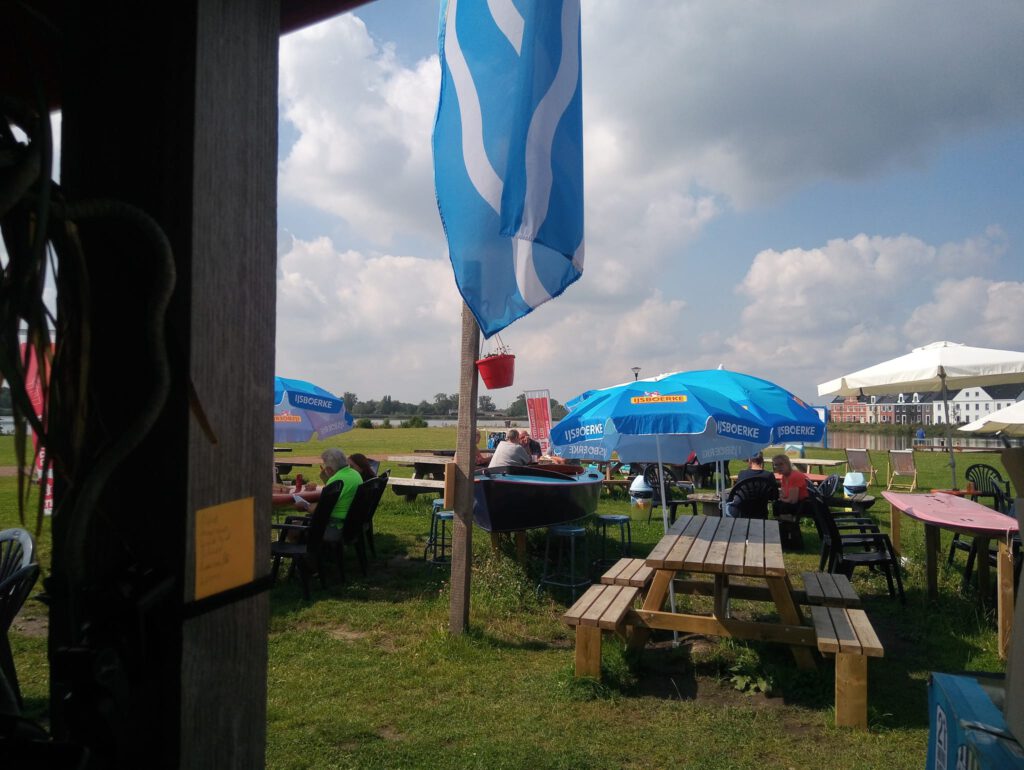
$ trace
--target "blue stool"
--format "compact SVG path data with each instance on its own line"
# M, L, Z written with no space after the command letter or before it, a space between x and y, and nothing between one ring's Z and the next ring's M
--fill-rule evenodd
M589 586L592 582L586 572L588 566L586 531L585 527L568 524L549 526L546 539L543 571L538 586L538 594L544 585L561 588L568 588L570 593L570 601L574 601L578 590ZM577 540L583 543L583 559L577 559L576 547ZM555 540L554 564L551 557L552 540ZM584 570L581 574L577 574L577 564Z
M450 563L451 555L451 540L447 538L447 523L453 521L454 511L441 511L437 505L432 513L430 532L424 552L424 558L427 563L434 564L445 564Z
M607 526L619 526L619 557L627 557L632 555L631 524L631 519L628 515L614 514L597 515L596 524L601 534L601 563L603 564L609 561L605 556L607 539Z
M444 506L444 498L437 498L432 501L432 512L436 514L442 510Z

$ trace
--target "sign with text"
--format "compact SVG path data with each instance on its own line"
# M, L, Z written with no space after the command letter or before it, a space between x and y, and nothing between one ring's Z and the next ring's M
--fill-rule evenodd
M543 454L548 454L550 443L551 415L550 408L550 398L548 390L531 390L524 393L529 421L529 427L532 438L540 443Z
M252 582L254 578L254 556L255 544L253 519L254 499L249 497L197 510L195 516L195 579L194 598L198 600Z

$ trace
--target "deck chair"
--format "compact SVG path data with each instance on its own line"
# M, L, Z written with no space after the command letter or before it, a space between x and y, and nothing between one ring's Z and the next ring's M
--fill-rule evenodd
M39 575L40 567L34 560L34 544L29 531L13 528L0 531L0 678L5 681L19 709L24 706L19 688L13 656L8 637L8 630L26 600Z
M873 466L867 449L856 449L846 448L847 462L847 470L851 472L858 472L863 474L869 485L876 484L876 471Z
M888 455L887 490L891 490L895 487L900 490L912 492L916 489L917 472L912 448L906 450L889 450ZM909 478L909 482L897 480Z

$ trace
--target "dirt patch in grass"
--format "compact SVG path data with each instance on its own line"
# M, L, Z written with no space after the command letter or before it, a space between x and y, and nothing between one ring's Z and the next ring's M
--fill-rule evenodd
M48 634L48 617L42 614L38 615L27 615L23 613L16 618L12 624L11 628L16 632L27 637L38 638L45 638Z
M370 634L363 631L356 631L347 627L335 627L327 630L328 635L334 639L342 641L356 641L368 638Z
M377 730L377 735L384 740L393 741L397 741L404 740L406 736L394 727L390 725L385 725Z

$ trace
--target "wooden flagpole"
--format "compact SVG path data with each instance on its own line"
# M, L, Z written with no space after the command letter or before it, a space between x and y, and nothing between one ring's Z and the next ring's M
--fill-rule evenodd
M479 326L469 307L464 302L462 313L462 335L460 371L459 411L456 446L456 470L451 573L451 590L449 630L453 634L462 634L467 628L469 619L472 555L472 538L473 478L477 450L476 441L476 423L478 380L476 363L479 353Z

